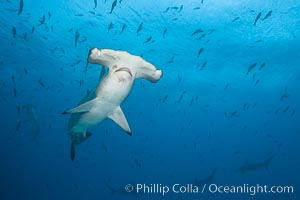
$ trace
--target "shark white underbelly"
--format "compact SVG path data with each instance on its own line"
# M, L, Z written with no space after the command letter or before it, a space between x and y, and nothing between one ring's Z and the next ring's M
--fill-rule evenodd
M68 127L70 132L84 132L89 128L99 123L108 117L109 119L115 110L119 108L121 103L126 99L130 92L134 81L128 72L122 71L116 72L109 72L107 76L103 79L101 83L95 92L96 97L93 99L93 103L89 107L87 112L82 112L78 118L77 122L72 127ZM124 131L131 133L129 127Z
M78 106L63 113L64 114L71 114L68 129L72 141L71 150L71 159L74 160L75 154L75 145L79 145L83 141L91 135L91 133L87 132L87 129L98 124L108 117L115 122L126 132L131 136L131 130L120 106L129 94L136 78L143 78L155 83L162 77L162 71L157 69L152 64L147 62L141 57L132 55L124 51L117 51L106 49L99 50L95 48L90 51L88 59L89 63L98 64L109 68L108 74L104 78L100 80L96 89L90 92L83 98Z

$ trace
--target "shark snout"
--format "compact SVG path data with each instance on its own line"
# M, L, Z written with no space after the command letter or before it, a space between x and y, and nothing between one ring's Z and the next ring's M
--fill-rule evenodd
M163 73L162 70L156 70L156 73L159 77L159 79L163 77Z
M89 52L88 59L89 62L93 64L97 64L97 63L101 62L102 59L100 55L101 55L101 49L96 48L92 48Z
M154 83L161 79L161 78L163 75L162 70L155 70L153 78L151 81L151 82L155 82Z
M92 57L96 55L96 54L101 52L101 50L97 48L94 48L90 49L89 53L89 57Z

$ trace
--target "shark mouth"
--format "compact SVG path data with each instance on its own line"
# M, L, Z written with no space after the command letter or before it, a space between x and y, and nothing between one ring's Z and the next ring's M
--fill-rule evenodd
M123 71L128 72L132 79L132 74L129 68L123 67L118 69L114 72L116 72Z

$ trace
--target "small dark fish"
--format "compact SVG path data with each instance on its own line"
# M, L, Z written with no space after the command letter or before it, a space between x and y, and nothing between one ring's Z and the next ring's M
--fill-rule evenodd
M148 40L145 40L143 44L145 44L151 41L152 39L152 37L151 36L146 39Z
M232 22L233 23L240 19L240 17L237 17L233 19Z
M257 80L255 83L255 86L258 85L258 84L260 81L261 80Z
M26 68L25 69L24 67L24 72L27 76L28 72Z
M194 100L194 98L192 98L189 105L191 106L193 104Z
M24 4L23 1L24 0L20 0L19 7L18 15L20 15L22 13Z
M17 97L17 91L15 87L14 86L13 91L14 97Z
M84 81L82 79L80 80L79 81L79 85L81 89L81 85L82 86Z
M262 63L259 69L260 71L265 67L266 63Z
M167 28L165 28L163 32L163 37L164 39L167 32Z
M243 108L244 111L248 110L250 107L250 105L246 103L244 103Z
M12 29L13 38L16 38L16 33L17 35L16 29L14 26Z
M122 34L124 31L126 27L126 24L123 24L120 34Z
M96 9L98 2L97 4L97 0L94 0L94 9Z
M229 84L227 83L224 89L228 89L229 88Z
M86 74L88 70L89 61L87 57L87 59L85 69L85 77L86 75Z
M79 42L79 43L83 43L83 42L87 41L87 37L86 36L82 36L82 38Z
M85 16L82 14L75 14L75 16L80 17Z
M74 66L79 64L80 62L81 64L81 60L79 60L69 66L73 67L74 67Z
M45 14L43 14L42 18L38 21L40 22L39 26L43 24L44 24L46 19Z
M193 10L199 10L201 8L199 7L194 7Z
M136 32L137 34L138 35L140 31L141 31L143 26L143 21L139 26Z
M247 73L247 76L249 74L251 70L252 70L256 67L257 63L253 63L253 64L249 66Z
M290 108L289 104L283 111L284 113L288 111Z
M207 64L207 61L205 61L202 65L200 69L202 71Z
M165 96L162 101L163 103L167 100L168 96L169 95L165 95Z
M291 116L294 116L295 112L296 114L296 109L293 109L292 114L291 112Z
M198 29L197 29L190 35L193 36L202 32L204 31L200 28Z
M252 106L254 109L257 105L257 102L254 102Z
M51 16L51 12L49 10L48 15L48 20L50 20Z
M240 115L241 114L237 111L234 111L233 113L232 111L231 118L235 117L239 117Z
M227 113L228 112L224 112L225 117L229 117Z
M186 91L184 91L181 95L178 101L176 102L179 103L180 103L186 93Z
M174 7L170 7L170 9L177 10L180 8L176 6L172 6Z
M69 32L73 31L73 28L71 28L67 31Z
M29 39L28 38L28 36L26 32L25 32L21 38L25 40Z
M170 7L166 8L166 10L162 13L165 13L169 11Z
M11 77L14 87L15 85L15 78L13 74Z
M139 160L137 159L134 160L136 166L140 168L141 168L141 164Z
M183 5L181 5L178 12L180 13L183 9Z
M78 39L79 39L80 35L79 31L77 30L76 29L75 38L75 47L76 47Z
M231 114L226 112L224 112L225 117L229 118L238 117L239 117L239 112L237 111L232 112Z
M106 145L102 144L102 147L105 152L108 152L108 147Z
M117 4L117 0L113 0L115 1L112 3L112 5L110 13L111 15L113 11Z
M260 12L256 17L256 18L253 25L256 26L257 22L260 18L262 13Z
M45 87L45 84L44 83L41 79L37 82L41 85L39 86Z
M181 81L181 77L182 76L178 75L177 82L178 85Z
M168 64L169 62L170 64L174 62L174 58L176 57L172 56L170 60L168 60Z
M272 10L270 10L262 20L266 20L268 18L272 15Z
M217 30L213 29L211 29L206 33L209 35L215 32Z
M204 48L200 48L197 55L197 58L199 58L201 54L204 50Z
M31 33L32 35L35 31L35 27L33 26L32 26Z
M198 38L196 39L199 40L200 40L206 36L206 33L204 33Z
M284 93L282 94L280 99L281 101L290 96L288 95L287 91L287 88L285 88L284 91Z
M21 127L21 120L17 120L16 129L17 133L20 129Z
M114 24L112 22L109 24L108 31L109 32L114 26Z

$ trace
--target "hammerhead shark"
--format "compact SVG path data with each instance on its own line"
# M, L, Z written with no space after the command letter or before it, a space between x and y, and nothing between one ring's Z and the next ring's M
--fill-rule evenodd
M157 69L155 66L138 56L132 55L127 52L108 49L102 49L94 48L89 51L88 62L94 64L98 64L108 68L108 72L104 77L100 79L96 88L88 93L80 102L78 106L62 113L63 114L71 114L68 127L68 132L71 138L71 160L74 161L75 155L75 146L80 144L92 135L91 133L87 131L89 128L98 124L108 118L112 120L121 127L124 131L130 135L132 134L131 130L124 114L120 106L130 93L135 80L138 78L142 78L154 83L158 81L162 76L162 71Z

